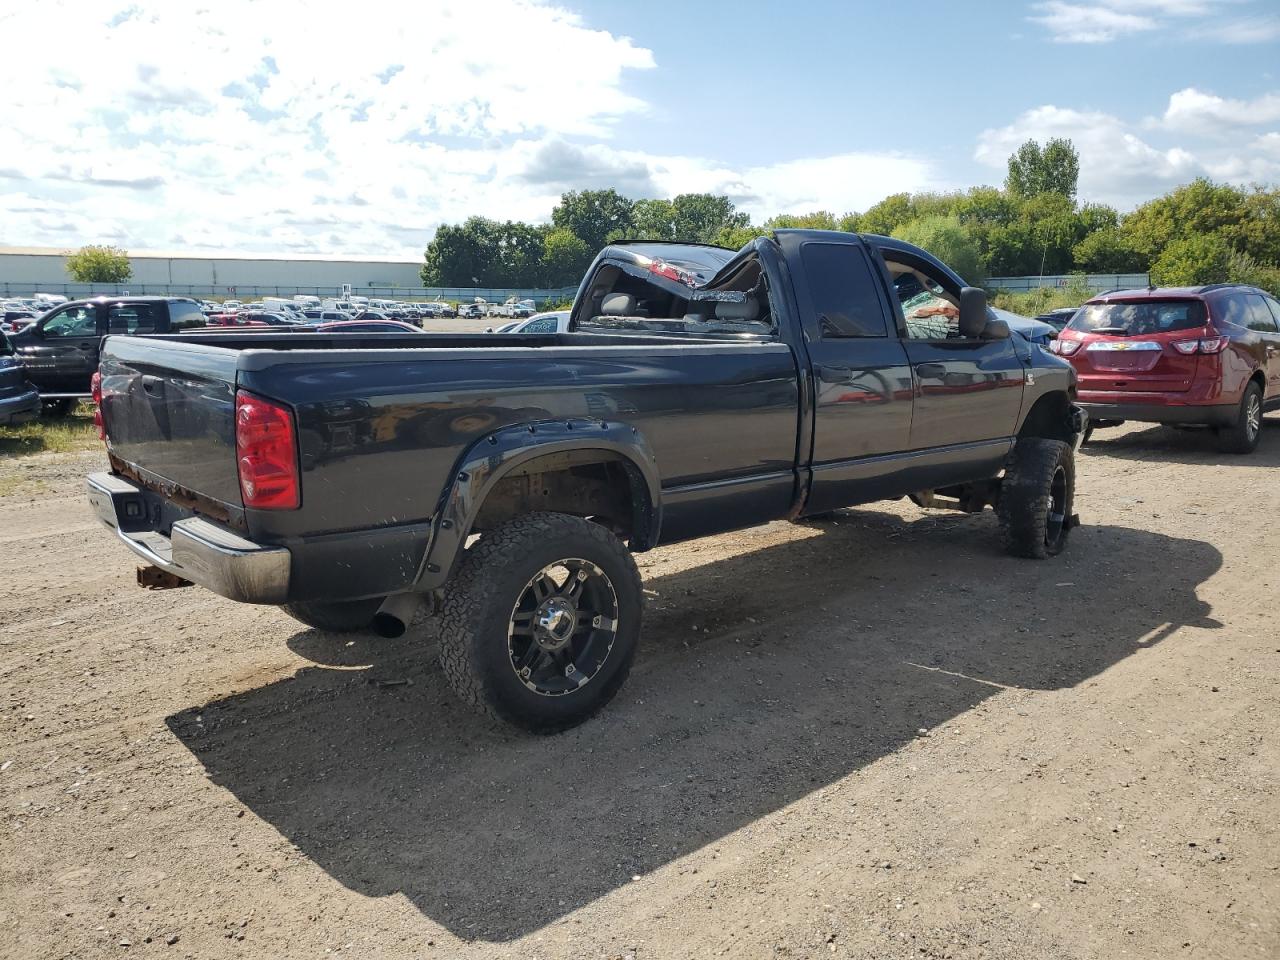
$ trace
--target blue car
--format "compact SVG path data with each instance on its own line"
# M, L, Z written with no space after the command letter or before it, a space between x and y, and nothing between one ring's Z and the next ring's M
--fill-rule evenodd
M27 380L25 369L19 359L15 357L13 349L4 333L0 331L0 426L15 425L35 418L40 412L40 397L35 387Z

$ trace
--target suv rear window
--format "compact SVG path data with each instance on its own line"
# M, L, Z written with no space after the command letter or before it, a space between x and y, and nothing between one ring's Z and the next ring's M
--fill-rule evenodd
M1205 305L1199 300L1142 300L1084 305L1067 326L1068 329L1084 333L1097 333L1115 336L1141 336L1202 327L1206 321Z

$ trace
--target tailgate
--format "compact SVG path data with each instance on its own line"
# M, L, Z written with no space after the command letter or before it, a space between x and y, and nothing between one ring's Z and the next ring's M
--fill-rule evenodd
M1195 340L1198 331L1181 331L1175 334L1165 334L1146 337L1098 339L1088 342L1071 358L1077 370L1080 389L1128 392L1183 392L1189 389L1195 379L1199 358L1196 354L1183 354L1173 345L1174 341Z
M236 464L235 421L236 350L136 337L109 337L104 343L101 362L103 416L112 455L132 467L203 497L239 507L241 500Z

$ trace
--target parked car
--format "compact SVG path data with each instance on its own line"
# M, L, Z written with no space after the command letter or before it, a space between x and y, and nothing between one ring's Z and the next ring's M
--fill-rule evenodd
M193 581L237 601L280 605L300 622L322 629L403 632L425 595L439 594L441 657L448 680L465 701L530 730L559 730L586 719L613 697L627 676L640 633L643 590L632 554L658 545L780 519L819 515L847 505L912 495L918 503L977 512L995 505L1008 552L1039 559L1060 553L1074 524L1074 446L1083 428L1071 366L988 317L985 295L930 255L900 240L823 231L780 230L735 252L712 246L648 242L610 245L595 258L570 313L576 332L496 349L485 335L418 334L373 345L344 345L335 333L106 338L101 369L101 412L114 471L88 477L88 499L103 522L153 569L147 582L181 586ZM908 323L899 301L909 281L954 308L941 331Z
M485 334L502 333L506 333L513 332L518 327L522 325L525 321L510 321L495 327L489 327L484 330Z
M1115 425L1129 420L1177 425L1209 425L1224 452L1250 453L1259 445L1263 411L1280 408L1280 303L1263 291L1249 286L1221 284L1207 286L1116 291L1089 300L1056 339L1053 350L1071 361L1079 377L1079 401L1096 427Z
M988 308L992 317L1006 322L1011 330L1031 342L1048 349L1058 334L1056 328L1039 318L1030 318L999 308Z
M1060 332L1070 321L1080 308L1076 307L1069 307L1065 308L1056 308L1039 315L1034 319L1050 324L1055 330Z
M28 380L25 369L4 332L0 330L0 426L13 426L32 419L39 415L41 408L41 399L35 386Z
M305 318L300 316L286 315L280 313L242 310L237 315L240 320L246 323L270 326L285 326L300 325L306 323Z
M424 332L418 327L402 321L387 319L358 319L323 323L316 325L315 330L322 333L337 332L364 333L411 333L420 334Z
M69 302L44 314L38 321L10 337L15 352L52 412L65 413L73 407L76 399L90 396L91 378L98 365L100 340L107 335L127 336L140 334L177 332L207 325L197 301L189 298L150 296L103 297Z
M38 312L19 302L10 301L0 305L0 332L15 333L34 322L39 316Z
M533 315L527 319L508 324L494 332L515 333L568 333L569 325L570 311L553 311Z

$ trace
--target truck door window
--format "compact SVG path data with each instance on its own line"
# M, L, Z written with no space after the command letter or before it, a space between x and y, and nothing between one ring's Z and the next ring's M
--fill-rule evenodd
M937 279L912 266L895 261L886 256L886 263L893 278L893 288L902 310L909 339L930 340L960 339L958 304Z
M156 332L155 307L150 304L123 304L112 307L109 312L108 325L108 332L114 334L139 334Z
M847 244L805 243L801 248L801 257L808 280L809 292L822 338L847 338L888 337L888 326L865 255L856 247Z
M91 306L77 306L68 308L52 317L43 325L42 332L46 338L59 338L88 337L96 335L97 331L96 309Z

